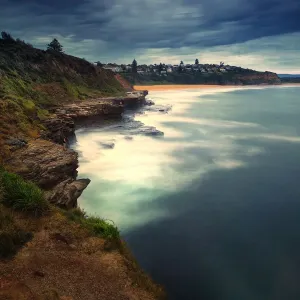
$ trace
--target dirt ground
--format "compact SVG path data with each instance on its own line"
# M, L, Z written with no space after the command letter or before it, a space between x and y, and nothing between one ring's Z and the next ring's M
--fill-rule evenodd
M121 250L103 239L91 236L87 231L76 224L68 220L60 213L56 212L50 216L39 219L29 220L18 216L18 225L34 232L34 237L26 246L21 249L13 259L0 262L0 300L111 300L136 300L141 299L145 300L164 299L164 293L161 287L153 283L151 279L141 271L127 250Z

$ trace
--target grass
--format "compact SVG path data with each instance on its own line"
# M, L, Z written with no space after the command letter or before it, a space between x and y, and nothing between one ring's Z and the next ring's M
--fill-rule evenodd
M12 214L5 212L4 211L2 206L0 206L0 258L7 258L11 257L16 254L19 248L21 247L32 238L32 233L21 230L15 223L14 219Z
M79 208L78 208L73 209L68 211L65 211L64 213L68 219L81 225L85 228L88 229L91 234L112 240L117 241L120 239L120 234L118 228L112 223L111 223L107 220L102 219L98 217L91 216L87 216L85 212Z
M2 170L0 173L0 179L2 187L2 199L0 199L3 204L15 210L34 214L36 216L42 215L49 211L49 203L45 199L42 190L37 187L34 183L25 181L19 176Z

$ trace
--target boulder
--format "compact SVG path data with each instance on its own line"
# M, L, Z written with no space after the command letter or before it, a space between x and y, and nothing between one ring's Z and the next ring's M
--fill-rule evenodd
M81 195L83 191L88 185L90 183L90 179L78 179L78 180L71 181L73 180L67 180L59 184L54 188L46 193L46 199L51 203L63 208L69 209L77 207L77 200Z

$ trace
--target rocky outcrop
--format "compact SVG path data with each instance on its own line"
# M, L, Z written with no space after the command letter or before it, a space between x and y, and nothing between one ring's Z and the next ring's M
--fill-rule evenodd
M108 100L98 99L100 100L96 100L90 101L77 103L66 105L61 108L56 108L54 111L56 115L60 118L70 118L74 121L80 119L98 116L99 117L103 117L108 116L111 118L116 117L120 117L124 111L124 107L121 105L117 105Z
M90 179L84 179L74 180L71 178L60 183L53 189L47 192L46 193L46 197L49 202L63 208L70 209L76 207L77 207L77 200L81 195L83 191L88 185L90 183Z
M62 146L46 140L39 139L34 141L31 141L21 149L15 151L11 158L5 162L5 165L8 170L18 174L24 178L34 182L40 187L46 191L46 196L50 202L65 208L75 207L77 203L78 198L89 183L89 179L76 180L77 175L78 161L77 153L71 150L65 150Z
M64 137L67 137L73 135L75 131L75 124L74 120L70 117L66 115L60 115L58 116L54 116L48 119L43 121L43 124L47 130L42 135L43 138L49 139L55 142L56 143L62 144L63 142Z
M280 79L276 73L268 72L255 72L257 73L242 74L236 75L234 79L235 82L239 84L246 85L251 85L270 84L281 84L281 80Z

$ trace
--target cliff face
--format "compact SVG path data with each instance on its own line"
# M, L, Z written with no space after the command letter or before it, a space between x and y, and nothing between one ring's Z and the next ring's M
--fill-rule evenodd
M241 84L246 85L266 84L281 84L281 80L280 79L276 73L268 72L258 72L256 73L250 74L252 73L246 74L235 75L235 80Z
M192 73L181 73L175 72L160 76L159 74L136 74L128 73L123 75L128 81L135 85L144 85L167 84L201 84L224 85L239 85L274 84L280 84L281 82L280 78L275 73L267 72L261 72L250 70L240 68L240 69L233 71L229 71L226 73L202 73L198 72Z
M36 138L40 136L40 132L45 129L42 122L52 116L48 109L54 106L62 106L66 104L106 96L125 95L125 90L121 83L117 80L112 72L95 66L83 59L78 58L65 54L53 51L45 51L34 48L21 41L7 40L0 39L0 151L0 162L9 152L5 141L7 137Z

